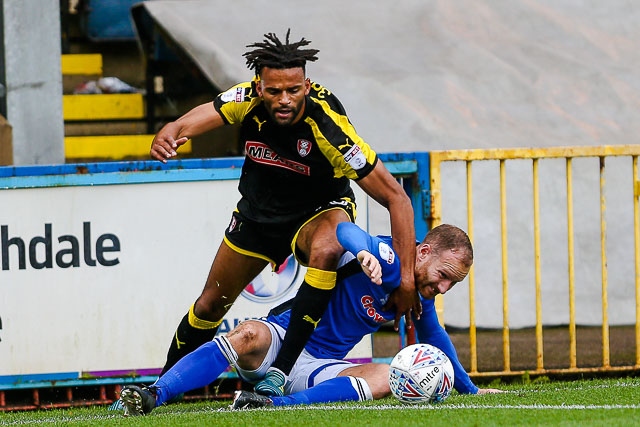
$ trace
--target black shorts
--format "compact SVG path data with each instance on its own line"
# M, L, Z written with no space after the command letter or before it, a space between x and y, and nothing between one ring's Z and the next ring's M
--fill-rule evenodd
M234 211L229 225L225 231L225 242L235 251L243 254L260 258L270 262L275 270L291 255L294 250L298 233L303 226L323 212L335 209L342 209L349 217L351 222L355 222L356 213L355 204L350 198L342 198L320 206L312 212L290 221L284 223L270 224L259 223L248 219L238 211ZM298 251L295 255L298 261L304 266L307 262L306 257Z

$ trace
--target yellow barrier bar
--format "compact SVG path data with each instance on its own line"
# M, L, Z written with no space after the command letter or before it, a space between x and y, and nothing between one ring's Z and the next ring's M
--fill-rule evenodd
M576 329L575 306L575 263L574 240L574 226L573 205L572 158L566 158L566 180L567 202L567 221L568 263L569 295L569 336L570 340L569 359L569 369L577 369L577 346Z
M150 145L154 135L101 135L99 136L71 136L65 137L65 156L67 160L94 158L105 158L117 160L133 157L145 158L149 158ZM179 152L184 154L191 153L192 149L191 140L190 140L180 148Z
M65 121L106 120L140 120L145 118L145 112L144 99L142 94L137 93L133 94L99 94L77 95L63 95L63 115Z
M103 71L103 63L101 54L63 54L61 57L61 71L62 75L102 75Z
M636 366L640 366L640 208L639 206L640 190L639 186L640 182L638 175L638 157L633 155L632 162L632 178L634 181L634 197L633 201L634 223L634 231L635 269L636 276L635 279L636 305L636 324L635 328L636 342Z
M436 151L430 153L431 158L437 158L438 162L447 161L499 160L514 159L553 158L588 157L611 156L621 156L640 155L640 144L629 145L574 147L525 148L497 149L450 150Z
M468 275L469 279L469 298L470 328L469 332L470 342L470 370L472 373L477 372L477 340L476 319L475 314L476 310L475 303L475 278L474 269L472 265ZM472 178L472 162L466 162L467 196L467 218L468 228L467 232L471 242L474 243L473 216Z
M603 367L610 367L609 327L608 314L608 279L606 237L607 226L606 221L606 207L605 184L605 158L600 156L600 199L601 243L602 289L602 345Z
M533 178L533 204L534 226L534 261L535 275L536 323L535 327L536 337L536 365L538 370L544 369L543 350L543 336L542 313L541 275L540 232L540 217L539 194L539 162L537 158L533 160L532 168Z
M441 196L440 192L441 186L441 182L440 178L441 174L441 164L438 157L432 158L430 155L430 173L431 195L431 211L429 217L427 220L429 230L441 224ZM435 306L437 315L442 325L444 322L444 306L442 296L438 295L435 299Z
M430 153L429 160L430 158L430 183L431 187L430 189L431 193L430 214L428 220L429 230L441 224L441 193L440 195L441 187L441 166L442 156L438 155L434 155Z
M503 303L503 345L504 371L510 371L510 349L509 326L508 280L508 260L507 229L506 188L506 174L505 161L500 159L500 201L501 223L501 238L502 260L502 281Z
M574 377L576 373L582 373L589 374L598 373L609 374L613 373L631 375L637 375L638 371L638 367L628 366L611 366L606 368L602 367L582 367L574 369L555 368L549 369L545 369L543 373L555 375L570 374ZM486 377L491 378L499 376L505 376L514 377L528 375L532 372L528 370L513 370L508 372L502 371L483 371L472 376L477 377ZM536 372L537 375L540 372Z

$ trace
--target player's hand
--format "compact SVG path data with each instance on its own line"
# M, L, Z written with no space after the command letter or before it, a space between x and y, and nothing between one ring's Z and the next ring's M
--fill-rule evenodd
M498 389L486 388L488 389L478 389L477 395L478 394L489 394L504 393L505 391Z
M411 328L413 326L412 313L418 320L422 312L422 307L418 293L413 282L407 285L403 282L400 286L391 293L383 309L388 310L395 308L396 312L394 323L394 329L398 331L401 317L404 315L407 328Z
M150 154L153 159L166 163L168 158L169 159L177 156L177 151L178 147L186 143L189 138L183 137L176 139L172 136L168 134L163 134L159 133L154 139L151 146Z
M357 258L360 263L362 269L366 275L370 278L372 282L378 285L382 285L382 268L377 258L369 252L365 250L363 250L357 253Z

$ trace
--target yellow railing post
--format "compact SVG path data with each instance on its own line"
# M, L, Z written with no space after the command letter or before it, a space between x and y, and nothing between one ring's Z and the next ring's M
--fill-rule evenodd
M634 220L634 241L635 263L635 286L636 304L635 308L636 314L636 326L635 330L636 344L636 366L640 366L640 210L639 206L640 192L640 179L638 176L638 156L633 156L632 163L632 176L634 192L633 204Z
M511 370L510 355L509 320L508 285L508 253L507 230L506 182L505 159L500 159L500 202L501 224L501 241L502 263L502 285L503 307L503 347L504 369L507 373Z
M431 211L428 220L429 224L428 228L431 229L441 224L441 163L439 155L430 154L430 184L431 200L430 207ZM435 300L436 313L437 313L440 323L444 325L444 303L441 296L439 294Z
M534 157L532 166L533 182L533 195L534 237L534 257L535 279L536 326L535 325L536 337L536 366L538 370L544 369L543 352L542 305L541 287L540 230L539 184L538 159Z
M468 274L469 280L469 318L470 325L469 329L470 361L470 371L473 373L477 372L477 344L475 308L475 276L473 266L472 266ZM466 163L467 193L467 211L468 235L473 245L474 242L473 217L472 175L472 162L468 161Z
M569 364L569 368L573 369L577 368L577 355L576 332L575 305L575 263L574 240L573 196L572 160L571 156L566 159L566 181L567 203L567 242L569 293L569 337L570 341Z
M602 283L602 290L601 294L602 300L602 363L604 367L610 367L609 327L608 316L608 278L607 259L606 216L605 176L605 157L599 157L600 165L600 197L601 243L601 261Z

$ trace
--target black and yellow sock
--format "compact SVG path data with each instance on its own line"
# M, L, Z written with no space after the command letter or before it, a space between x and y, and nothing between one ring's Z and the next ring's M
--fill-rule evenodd
M183 318L178 326L170 345L165 366L162 370L161 375L165 373L183 357L196 349L201 345L212 340L215 336L219 326L223 320L213 322L200 319L194 314L194 305L192 305L189 311Z
M307 342L313 331L319 322L327 307L336 283L336 272L326 271L312 268L308 268L303 282L294 300L291 312L290 322L285 335L282 346L272 367L281 370L284 374L288 375Z

